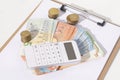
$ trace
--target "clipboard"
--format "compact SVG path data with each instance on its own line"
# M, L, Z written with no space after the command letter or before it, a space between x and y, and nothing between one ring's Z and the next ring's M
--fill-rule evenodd
M111 21L110 19L104 16L98 14L94 12L90 12L90 11L78 6L74 4L70 5L71 4L65 4L61 2L60 2L57 0L52 0L50 4L48 0L48 3L47 0L46 0L46 6L47 4L48 6L43 8L44 5L45 7L45 4L41 4L44 3L45 3L44 0L43 0L40 5L33 15L31 15L30 19L33 18L42 18L46 17L44 18L49 17L44 15L47 15L46 8L47 10L49 6L49 8L52 7L56 7L56 5L58 9L58 5L57 4L61 5L59 7L59 9L65 13L66 10L67 12L67 10L73 13L81 12L80 13L80 15L86 19L86 21L83 21L81 25L82 25L86 28L90 30L91 30L92 33L96 35L95 36L100 43L101 43L106 50L107 47L107 51L109 53L105 53L107 54L106 58L103 57L104 62L103 60L104 63L105 61L104 68L102 67L104 66L102 66L99 71L101 73L97 75L98 80L104 79L105 75L107 72L112 62L118 51L120 47L119 44L120 46L120 34L119 29L120 31L120 26L112 22ZM113 34L115 34L115 38L114 41L111 42L114 44L105 43L109 41L107 38L106 40L106 34L110 40L112 38L110 37L114 37ZM41 10L46 12L43 15L40 11ZM107 46L110 46L112 45L112 48L111 46L110 49L108 49L109 47ZM116 30L112 32L109 31L114 30ZM109 37L108 35L112 34L110 35L113 35ZM105 34L104 36L100 34ZM113 50L113 45L114 47L115 45L114 49ZM101 38L103 39L105 40L101 40ZM113 51L110 50L111 48ZM87 25L88 23L89 25L89 26ZM52 3L53 1L53 5ZM86 15L83 15L84 14ZM116 32L116 35L115 33ZM105 44L107 45L104 45Z
M119 34L117 35L117 40L115 40L116 45L114 43L115 46L113 50L112 53L111 52L109 58L107 61L106 65L104 66L104 68L102 69L100 76L98 77L98 80L104 79L105 74L107 73L108 69L110 66L111 65L112 61L114 58L120 47L119 44L120 45L120 35ZM28 19L38 10L40 5L36 8L36 11L35 11L28 17ZM26 21L24 23L22 23L21 28L25 23L27 21L27 18ZM116 25L112 24L113 25L116 27L116 26L119 26L115 24ZM103 28L99 26L100 28ZM107 23L109 23L109 21ZM119 29L118 27L117 29ZM35 14L34 17L35 17ZM111 24L111 22L110 23ZM37 15L37 14L36 14ZM37 16L36 16L37 17ZM93 24L94 24L94 23ZM96 25L96 24L95 24Z
M71 4L69 4L63 3L57 0L52 0L60 4L62 4L61 10L62 9L64 11L68 9L65 9L65 5L66 6L73 9L81 12L86 13L89 15L91 15L99 18L103 20L102 22L98 22L94 20L90 19L86 17L87 19L95 23L100 26L104 27L106 23L109 23L114 25L118 27L120 27L120 25L117 24L111 21L110 18L104 16L94 12L92 11L91 13L91 10L88 10L84 8L74 4L69 5ZM98 80L103 80L105 77L111 65L114 60L114 58L115 58L117 54L120 49L120 34L119 32L119 37L111 53L110 54L110 55L105 64L98 78Z
M102 64L102 66L100 65L97 75L97 79L100 80L104 79L105 76L110 66L118 51L120 47L119 44L120 46L120 26L110 21L109 18L106 17L98 14L94 12L90 12L90 11L80 7L74 4L73 5L65 4L56 0L52 0L50 1L46 0L42 0L41 4L39 6L36 10L29 18L29 19L36 18L48 18L46 10L47 12L49 8L52 7L58 7L56 8L60 7L58 8L65 13L66 10L67 12L67 10L73 13L81 12L80 13L80 15L86 19L80 24L80 25L84 26L86 29L91 30L92 34L94 34L96 39L100 42L101 46L102 44L104 48L105 48L107 52L105 57L101 58L101 61L100 63ZM26 27L26 23L27 24L26 22L23 26L24 27ZM115 39L113 40L111 40L111 37ZM111 43L107 41L111 41L113 43ZM44 14L41 12L45 12ZM103 63L101 63L101 62L105 62ZM107 38L105 37L108 36ZM104 69L103 67L104 64ZM58 5L59 3L59 7ZM60 18L59 20L61 20ZM46 7L43 7L44 6Z

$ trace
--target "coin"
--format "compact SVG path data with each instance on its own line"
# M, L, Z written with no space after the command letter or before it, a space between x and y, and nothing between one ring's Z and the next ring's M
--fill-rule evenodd
M72 25L78 24L77 23L79 20L79 15L77 14L71 14L69 15L68 15L66 19L67 19L67 23L71 24Z
M24 43L29 42L31 39L31 33L27 30L23 31L22 31L20 35L21 35L21 41Z
M59 10L56 8L53 8L49 9L48 13L48 17L54 19L56 19L57 18L59 14Z

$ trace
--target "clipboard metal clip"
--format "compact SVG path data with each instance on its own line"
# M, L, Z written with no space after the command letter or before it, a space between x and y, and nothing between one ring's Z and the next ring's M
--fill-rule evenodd
M80 12L83 13L96 17L103 20L104 21L100 22L85 16L80 14L80 15L93 22L97 24L98 25L103 27L106 23L106 22L110 22L111 20L108 18L104 16L98 14L94 12L83 8L74 4L68 5L70 4L62 4L62 6L60 8L61 11L66 12L67 10L71 12L74 12L70 10L67 8L71 8L72 9Z

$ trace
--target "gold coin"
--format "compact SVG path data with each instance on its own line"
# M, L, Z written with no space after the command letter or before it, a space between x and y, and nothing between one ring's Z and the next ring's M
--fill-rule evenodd
M31 39L31 33L29 31L25 30L26 31L22 31L20 35L21 35L21 41L24 43L29 42Z
M67 16L67 23L74 25L78 23L77 22L79 21L79 15L77 14L71 14Z
M56 19L57 18L59 14L59 10L56 8L51 8L48 12L49 19L50 18Z

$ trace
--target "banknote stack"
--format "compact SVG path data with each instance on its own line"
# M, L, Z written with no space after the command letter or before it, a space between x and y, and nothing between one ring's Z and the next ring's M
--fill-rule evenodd
M25 28L31 32L32 40L27 43L24 43L22 50L23 48L24 50L24 46L37 44L41 43L52 42L57 42L62 41L75 40L78 45L78 47L82 57L82 61L80 62L85 62L91 60L91 59L95 59L104 55L104 53L101 49L97 43L91 36L91 34L80 26L76 26L72 25L62 22L56 21L58 20L48 19L30 19L29 21L28 19L27 26L26 24L27 28ZM44 74L46 73L55 71L64 69L68 67L72 66L74 65L65 65L63 66L55 66L39 68L33 70L35 73L39 75ZM21 56L25 58L24 52L20 52L22 53Z
M54 33L56 28L57 22L56 20L48 19L31 19L33 20L29 20L27 25L27 29L30 30L31 34L32 34L32 38L33 38L30 42L32 43L33 42L37 44L38 43L47 42L51 42L53 38Z

